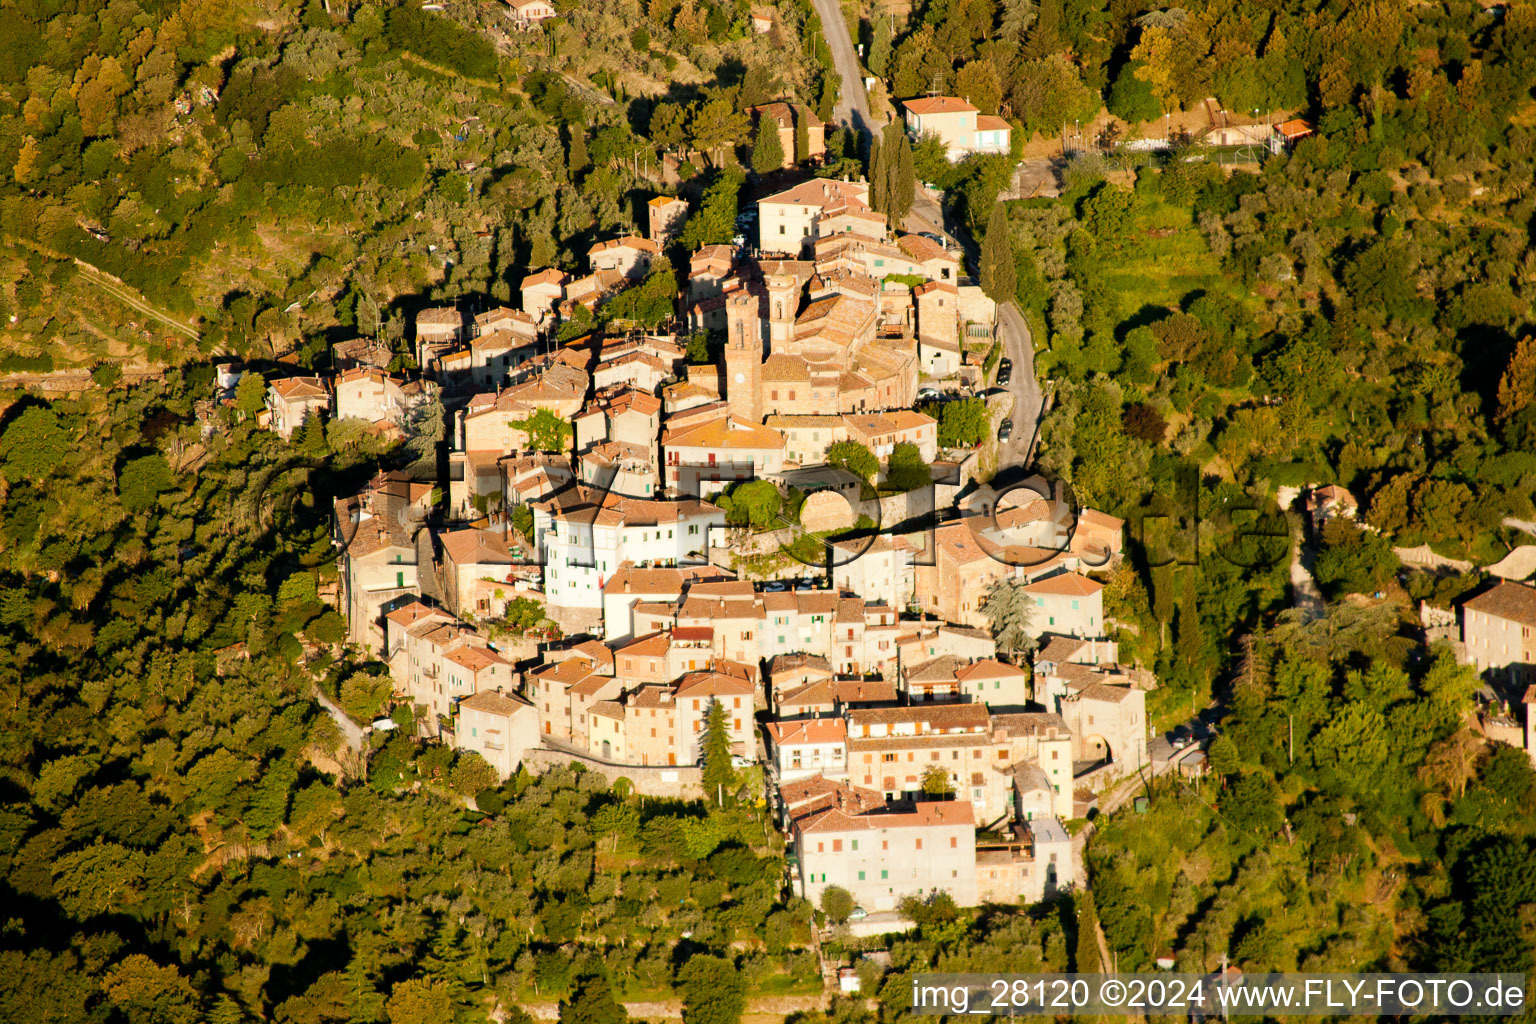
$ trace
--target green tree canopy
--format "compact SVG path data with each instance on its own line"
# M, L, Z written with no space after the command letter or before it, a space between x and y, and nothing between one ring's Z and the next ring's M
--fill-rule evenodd
M885 481L890 488L900 491L909 491L924 487L932 482L931 469L924 460L918 446L910 442L901 442L895 445L887 461L887 471Z
M846 922L856 905L853 896L845 889L834 885L823 888L820 898L820 908L830 921L837 925Z
M761 175L765 175L781 169L785 161L785 155L781 139L777 120L763 112L759 117L751 155L751 164L754 171Z
M0 436L0 459L4 465L7 477L13 480L22 479L42 480L51 475L63 465L69 455L69 441L57 415L50 408L34 405L27 408L6 426Z
M679 989L683 1004L683 1024L739 1024L746 1007L746 983L730 959L708 954L695 954L678 973Z
M867 447L856 441L846 440L833 443L827 449L825 455L826 464L847 470L866 482L872 482L879 469L879 461Z
M118 477L119 496L128 512L137 512L151 507L161 494L171 489L171 473L169 465L163 456L155 453L131 460L124 465Z
M1013 300L1016 286L1016 267L1010 239L1008 219L1005 207L1001 202L994 202L983 240L980 257L980 282L984 293L998 303L1005 303Z

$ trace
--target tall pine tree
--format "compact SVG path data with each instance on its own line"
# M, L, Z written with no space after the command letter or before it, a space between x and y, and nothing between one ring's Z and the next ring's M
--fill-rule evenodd
M981 247L980 258L980 283L985 294L996 302L1003 303L1013 300L1016 286L1016 268L1009 235L1009 227L1005 206L1000 202L995 202Z
M796 163L802 164L810 159L809 126L809 112L808 108L792 107L791 110L794 121L794 159Z

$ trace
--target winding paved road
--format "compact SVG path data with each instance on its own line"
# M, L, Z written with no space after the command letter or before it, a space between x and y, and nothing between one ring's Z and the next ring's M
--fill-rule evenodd
M998 453L998 474L1006 474L1006 482L1015 482L1012 478L1022 479L1032 462L1038 438L1038 425L1044 413L1044 396L1034 368L1034 345L1028 323L1019 309L1011 302L998 307L997 330L1003 344L1003 354L1013 363L1009 389L1013 397L1012 413L1013 432L1008 442L1000 446ZM964 226L946 215L937 196L920 185L915 190L913 204L902 227L908 231L938 234L963 251L966 263L972 267L979 266L979 247Z
M813 0L813 5L821 23L823 35L832 54L835 67L841 78L841 89L834 110L834 119L864 136L871 134L876 127L872 121L864 88L861 68L840 7L839 0Z

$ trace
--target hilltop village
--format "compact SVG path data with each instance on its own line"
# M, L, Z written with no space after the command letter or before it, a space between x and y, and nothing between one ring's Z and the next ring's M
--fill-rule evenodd
M292 438L313 418L362 420L383 434L407 434L424 414L445 417L441 478L384 472L333 509L339 590L352 641L389 664L396 694L420 734L481 755L503 776L575 760L655 796L700 794L710 732L723 729L735 768L761 765L764 790L793 846L797 890L810 900L837 885L869 913L892 911L903 897L947 891L959 905L1038 900L1075 882L1066 821L1082 799L1147 761L1146 672L1120 666L1094 576L1121 558L1122 522L1049 496L1014 503L977 480L979 460L1011 410L996 377L995 309L943 236L893 232L861 181L812 178L760 199L745 220L759 244L705 245L691 255L672 319L659 329L570 330L628 291L644 287L689 213L683 200L660 196L647 205L649 237L625 235L592 246L584 276L542 268L521 281L521 308L427 308L414 317L414 374L390 373L391 348L367 338L334 346L334 375L271 379L263 422ZM950 404L977 410L985 436L957 445L941 426ZM708 361L689 359L690 338L715 339ZM541 624L508 633L500 627L532 609Z

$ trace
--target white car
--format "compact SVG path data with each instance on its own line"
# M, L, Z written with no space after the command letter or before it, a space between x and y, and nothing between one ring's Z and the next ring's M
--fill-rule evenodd
M732 764L733 768L740 769L746 768L751 766L755 763L753 758L742 755L732 755Z
M859 907L855 907L849 914L848 920L853 921L863 920L869 916L867 911L863 908Z

